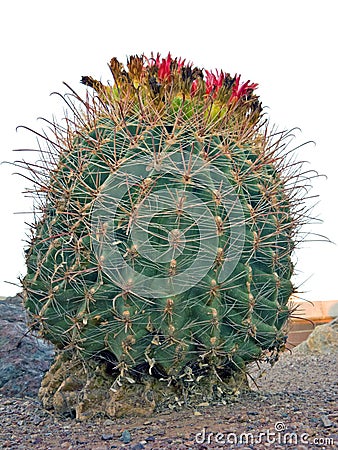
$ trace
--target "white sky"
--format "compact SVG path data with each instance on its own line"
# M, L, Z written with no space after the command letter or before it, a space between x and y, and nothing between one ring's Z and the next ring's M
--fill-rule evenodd
M281 128L300 127L296 142L315 141L317 145L309 144L300 151L299 158L310 162L309 167L327 175L328 179L317 180L313 193L320 194L320 202L314 211L325 223L311 227L313 232L328 236L333 242L338 242L337 209L338 175L337 118L338 91L336 2L328 0L317 1L289 0L278 1L264 0L209 1L171 0L164 2L150 0L118 2L110 1L60 0L56 2L13 0L2 7L0 19L1 57L0 83L1 89L1 161L12 161L22 155L11 151L16 148L36 148L36 142L31 134L23 130L15 131L16 126L25 125L40 131L43 125L36 117L62 117L63 103L55 96L48 96L53 91L66 92L61 82L65 81L78 91L84 92L79 82L82 75L91 75L104 81L112 78L106 64L115 55L124 63L128 54L158 52L184 57L205 68L220 68L233 74L242 73L242 79L260 83L259 92L264 105L268 106L271 120ZM32 216L14 213L31 210L31 201L21 193L30 184L12 173L14 169L7 165L0 165L0 199L1 221L0 296L15 295L20 289L4 281L16 283L19 275L24 273L23 242L27 228L24 223L32 220ZM302 283L303 297L310 300L337 300L337 276L338 246L323 242L307 242L295 254L299 274L295 280L296 284Z

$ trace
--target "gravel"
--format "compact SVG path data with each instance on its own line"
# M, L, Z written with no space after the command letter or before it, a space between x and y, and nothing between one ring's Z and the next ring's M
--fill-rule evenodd
M338 353L310 355L284 354L272 368L263 365L252 370L252 391L238 396L225 405L199 407L195 410L187 409L168 411L147 418L109 419L98 419L87 422L79 422L73 419L52 416L42 409L38 401L33 398L19 398L11 396L0 396L1 448L23 449L86 449L90 450L123 449L133 450L144 449L182 449L263 449L267 448L314 449L331 449L338 448L338 410L337 406L338 390L337 370L338 366Z

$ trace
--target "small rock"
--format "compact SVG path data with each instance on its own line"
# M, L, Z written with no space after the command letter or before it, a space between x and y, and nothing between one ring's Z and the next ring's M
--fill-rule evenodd
M111 426L115 423L110 419L106 419L103 423L104 426Z
M202 416L202 413L198 411L194 411L194 415L197 416Z
M338 349L338 317L337 317L329 323L322 325L316 326L312 333L308 336L307 340L298 345L294 350L294 354L315 354L324 353L329 354Z
M149 436L144 439L148 442L154 442L155 441L155 437L153 436Z
M122 434L120 439L123 443L128 444L131 440L131 435L129 431L128 430L124 430Z
M325 427L331 427L333 424L331 420L329 419L327 415L321 415L321 419L324 426Z
M41 418L35 415L33 418L32 423L35 425L39 425L41 422Z
M115 437L114 436L113 434L103 434L101 437L101 439L105 441L111 440Z
M131 450L141 450L145 448L143 444L140 442L136 444L131 447Z

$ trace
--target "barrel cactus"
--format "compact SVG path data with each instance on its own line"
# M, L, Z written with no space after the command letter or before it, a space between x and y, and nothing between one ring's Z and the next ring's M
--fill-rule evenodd
M47 134L43 162L33 168L39 210L26 251L27 273L23 280L24 304L28 311L32 328L57 347L62 354L91 362L92 366L109 365L115 384L163 381L174 386L209 385L211 393L218 386L224 386L235 373L245 373L248 363L263 360L274 362L285 346L287 321L291 313L288 301L295 289L291 281L293 266L291 258L296 241L304 200L297 182L302 167L292 162L284 149L289 133L269 131L256 90L257 84L241 81L239 75L232 76L227 72L202 70L180 58L169 56L163 58L159 55L129 57L126 68L114 57L109 64L114 80L109 86L88 76L81 77L88 91L83 100L73 89L65 98L70 110L64 124L52 123L53 138Z

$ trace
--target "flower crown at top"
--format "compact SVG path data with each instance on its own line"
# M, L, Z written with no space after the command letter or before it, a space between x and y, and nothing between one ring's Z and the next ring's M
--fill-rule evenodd
M233 78L229 73L217 70L214 72L194 67L192 63L186 63L185 59L172 57L170 53L163 59L159 53L155 57L152 53L150 59L144 55L130 56L127 61L127 70L116 58L112 58L109 64L115 83L113 87L105 85L89 76L83 76L80 82L96 90L102 100L108 103L116 100L134 97L144 105L148 102L155 104L169 104L177 101L195 103L195 104L208 103L215 105L218 111L236 111L241 112L250 117L251 121L258 122L262 109L259 98L254 92L258 85L249 81L241 84L240 80L241 76L236 74Z

